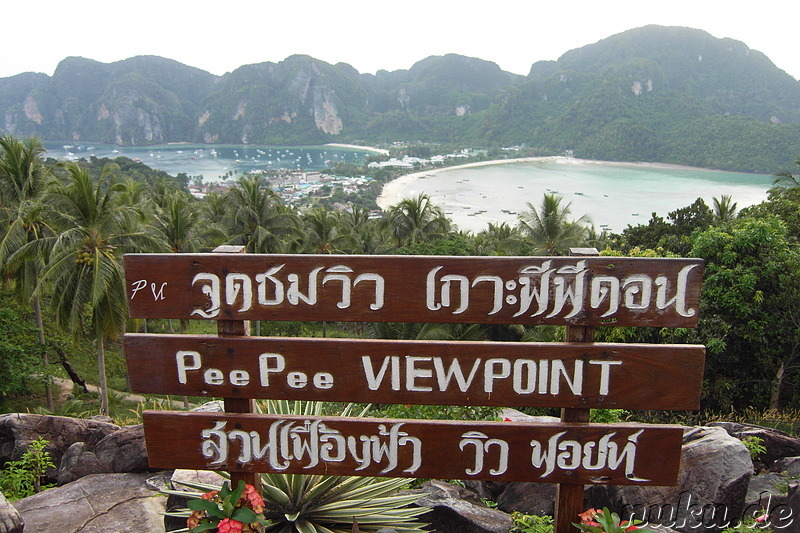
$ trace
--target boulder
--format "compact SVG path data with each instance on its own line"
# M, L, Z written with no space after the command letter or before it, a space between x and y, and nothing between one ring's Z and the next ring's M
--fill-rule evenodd
M167 497L147 489L146 481L150 474L96 474L87 476L63 486L54 488L18 501L14 504L25 523L27 531L39 533L140 533L144 532L155 533L164 532L162 512Z
M749 484L745 500L747 508L760 502L768 502L785 503L788 484L787 480L783 475L776 473L767 473L753 476Z
M800 456L800 439L779 430L752 425L729 422L716 422L708 425L724 428L732 436L742 440L749 437L755 437L761 440L761 445L766 448L766 452L761 454L756 459L756 468L768 469L780 458Z
M57 479L59 484L69 483L88 474L105 473L143 472L149 469L144 439L143 425L136 425L123 427L111 433L92 446L84 442L77 442L70 446L62 458L58 471Z
M2 493L0 493L0 533L22 533L24 528L24 521L15 507L8 502Z
M724 429L717 427L693 427L684 429L684 434L678 484L673 487L655 487L635 486L595 487L594 497L600 497L603 488L607 493L608 507L622 509L623 516L641 519L649 523L658 523L680 531L702 532L717 529L736 522L744 513L747 488L752 477L753 467L749 453L741 441L729 435ZM594 506L603 506L601 502L593 502Z
M478 496L470 490L434 480L425 483L422 488L415 491L422 495L414 505L421 507L430 507L430 511L420 517L421 521L429 523L432 529L440 533L507 533L511 525L511 516L505 513L485 506Z
M725 508L728 518L740 517L745 507L745 498L753 470L749 453L740 440L730 436L722 428L706 427L684 428L684 435L678 485L674 487L624 486L591 485L585 488L585 508L598 508L607 507L620 513L626 518L632 517L678 530L701 533L708 529L715 529L722 519L721 510ZM498 507L507 512L520 511L529 514L541 513L552 514L555 485L531 483L507 483L497 496Z
M0 415L0 463L21 458L31 443L41 437L49 442L46 449L55 465L59 464L66 450L75 442L85 442L88 446L92 447L113 432L118 430L119 426L101 421L54 416L15 413ZM56 471L47 474L55 479Z
M775 461L770 468L770 472L782 473L789 477L796 478L800 477L800 455L795 457L785 457Z
M787 502L786 508L780 509L780 513L774 511L769 518L776 532L785 533L800 533L800 484L794 484L789 487Z
M509 482L495 500L500 510L509 513L517 511L527 514L553 516L555 511L556 484L521 482Z

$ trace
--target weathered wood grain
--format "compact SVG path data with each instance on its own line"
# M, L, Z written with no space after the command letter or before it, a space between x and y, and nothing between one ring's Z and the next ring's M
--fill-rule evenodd
M158 318L211 318L217 320L274 320L541 324L694 327L697 323L703 262L698 259L591 257L469 257L194 254L131 254L124 256L131 317Z
M682 433L681 427L648 425L532 424L505 422L469 422L253 415L241 414L181 413L146 411L143 418L150 467L223 470L231 472L267 472L450 479L476 479L565 483L602 484L671 485L677 481Z
M704 347L693 345L661 345L582 343L525 343L365 340L343 339L230 337L127 334L124 342L131 386L133 392L233 398L264 398L376 403L650 409L698 409L704 363Z

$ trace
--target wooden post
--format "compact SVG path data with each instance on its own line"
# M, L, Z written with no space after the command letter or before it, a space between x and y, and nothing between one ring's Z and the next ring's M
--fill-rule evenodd
M250 332L250 321L240 320L220 320L216 322L219 337L236 337L249 336ZM223 398L225 412L234 413L255 413L255 400L248 398ZM260 492L260 477L257 473L249 472L231 472L231 488L235 489L241 479L247 484L253 485ZM247 252L245 246L236 246L224 245L218 247L213 250L214 253L221 253L242 254Z
M559 483L556 488L556 495L554 525L554 533L573 533L579 530L571 524L578 521L578 514L584 511L584 484L567 484ZM565 326L565 341L587 343L594 342L595 327L591 326ZM568 422L589 423L590 408L561 408L561 422ZM570 256L598 256L599 252L593 248L570 248Z

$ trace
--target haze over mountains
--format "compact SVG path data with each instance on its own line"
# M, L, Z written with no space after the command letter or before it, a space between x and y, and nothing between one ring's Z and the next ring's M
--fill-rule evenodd
M246 65L220 77L161 57L143 56L108 64L75 57L64 59L52 75L28 73L0 79L0 132L80 143L100 142L133 145L185 142L295 145L340 142L420 141L488 146L526 145L547 154L572 150L576 157L613 160L653 161L736 170L774 172L800 157L800 83L777 67L764 55L732 39L717 39L702 30L647 25L565 53L559 60L534 63L527 77L502 71L495 63L453 54L425 58L406 70L362 74L343 62L334 65L306 56L291 56L280 62Z

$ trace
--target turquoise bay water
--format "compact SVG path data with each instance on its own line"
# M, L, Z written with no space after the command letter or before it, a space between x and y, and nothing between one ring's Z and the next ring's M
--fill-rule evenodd
M555 161L514 163L448 170L410 182L397 195L398 199L427 193L436 205L440 206L460 229L478 232L486 228L489 222L516 224L518 213L525 211L528 201L538 208L544 194L554 192L564 197L563 203L571 203L571 214L574 219L586 214L598 230L607 229L618 232L629 225L646 224L653 211L664 217L671 211L689 205L700 196L712 207L712 198L730 194L740 208L764 201L773 180L771 175L725 172L683 167L661 167L653 165L596 162L570 159L560 159Z
M571 212L574 219L586 214L598 230L607 229L618 232L628 225L646 224L653 211L666 218L668 212L690 204L700 196L711 206L713 197L731 195L740 208L763 201L774 177L770 175L725 172L683 167L669 167L641 164L610 163L560 158L539 162L514 163L448 170L413 181L399 191L397 200L424 192L432 197L434 203L442 208L460 229L478 232L486 228L489 222L516 224L518 213L525 211L527 201L539 206L543 193L556 192L571 204ZM249 170L277 168L321 170L330 162L345 161L360 164L368 151L330 146L312 147L278 147L234 145L217 146L180 144L143 147L116 147L102 144L84 145L47 142L48 156L64 159L125 156L174 175L184 172L190 176L202 175L207 182L222 179L229 173L243 173Z
M122 156L139 161L155 169L164 171L174 176L182 172L190 176L203 176L206 181L216 181L224 178L228 172L243 173L254 170L285 169L321 170L327 166L328 162L362 162L368 151L330 146L308 147L290 147L235 145L223 145L219 146L180 144L138 147L116 147L112 145L94 144L81 145L52 142L45 142L49 156L63 159L88 158L93 155L99 158L111 158Z

